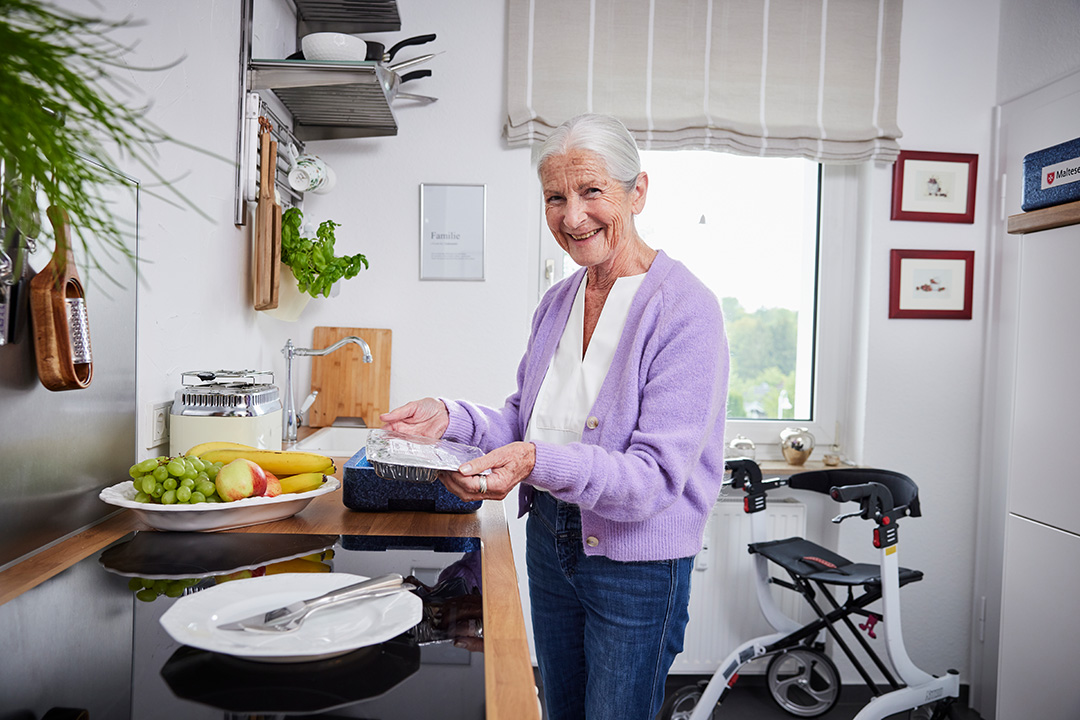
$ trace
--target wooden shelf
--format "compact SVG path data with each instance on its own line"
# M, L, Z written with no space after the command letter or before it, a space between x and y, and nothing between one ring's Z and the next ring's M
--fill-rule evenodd
M1010 216L1008 217L1007 232L1011 234L1026 234L1059 227L1080 223L1080 201L1072 202Z

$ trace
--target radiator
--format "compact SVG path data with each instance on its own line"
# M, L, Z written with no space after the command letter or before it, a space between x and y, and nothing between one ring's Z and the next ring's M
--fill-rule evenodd
M684 674L713 673L724 659L742 642L774 631L762 614L756 595L753 560L747 549L751 541L749 516L744 513L742 498L721 498L714 507L706 526L703 550L697 557L692 575L689 609L690 617L684 640L684 650L675 660L670 672ZM806 507L802 502L770 501L766 512L769 540L806 535ZM774 586L772 590L785 613L801 622L807 622L812 612L798 593ZM765 670L750 666L743 671L751 675ZM773 576L786 578L784 571L774 567Z

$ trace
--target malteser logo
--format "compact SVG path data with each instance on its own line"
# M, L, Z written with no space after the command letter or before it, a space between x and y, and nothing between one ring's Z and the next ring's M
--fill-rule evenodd
M1055 187L1080 180L1080 158L1073 158L1066 161L1042 168L1042 176L1041 189L1045 190L1051 187Z

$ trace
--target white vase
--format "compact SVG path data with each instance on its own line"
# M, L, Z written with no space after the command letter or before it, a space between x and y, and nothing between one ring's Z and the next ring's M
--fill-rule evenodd
M276 308L263 311L276 319L291 322L296 322L311 298L310 294L299 292L297 281L290 267L282 263L279 267L279 277L278 304Z

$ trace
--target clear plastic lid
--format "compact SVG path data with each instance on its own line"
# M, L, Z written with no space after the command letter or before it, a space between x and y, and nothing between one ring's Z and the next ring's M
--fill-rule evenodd
M438 470L456 470L466 462L480 457L485 454L479 448L446 440L379 429L374 429L369 433L366 443L367 459L381 476L385 474L380 469L405 468L430 471L415 475L404 476L395 472L393 479L405 479L433 481Z

